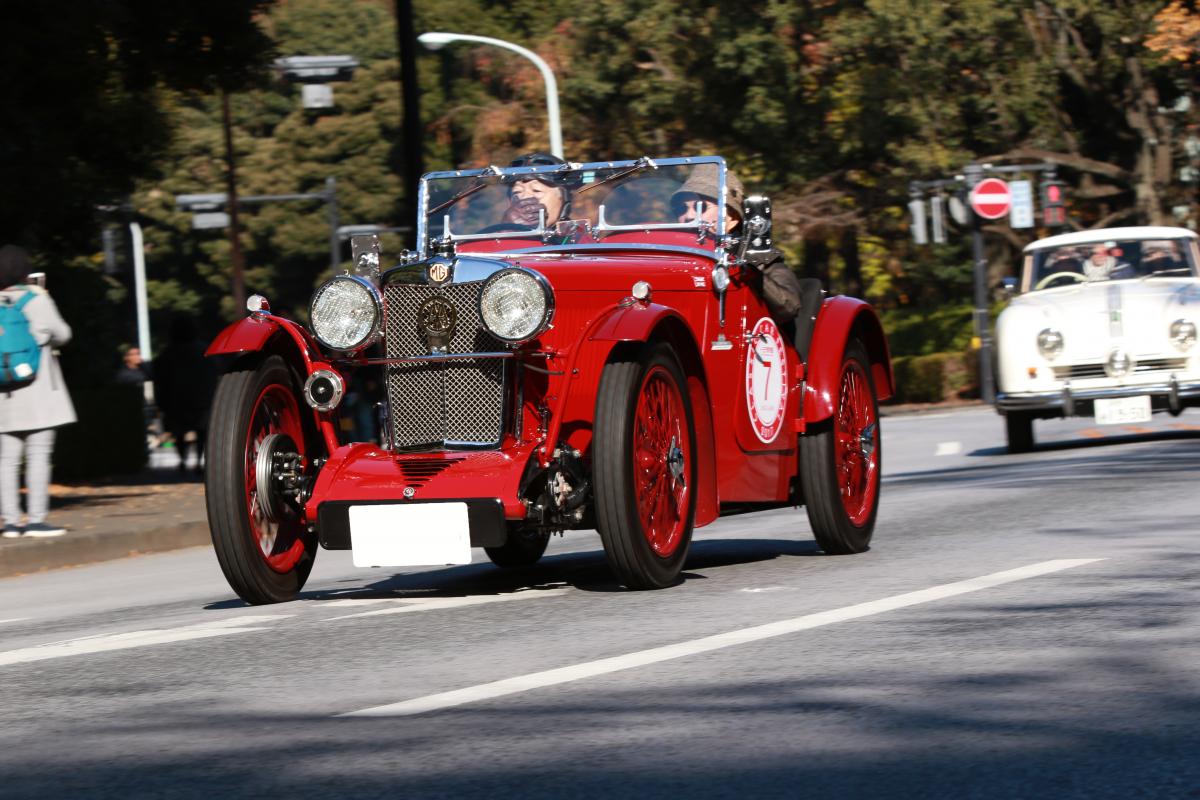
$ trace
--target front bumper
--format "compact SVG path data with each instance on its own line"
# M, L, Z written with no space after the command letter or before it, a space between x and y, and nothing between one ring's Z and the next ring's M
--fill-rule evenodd
M477 451L448 451L420 454L396 454L365 442L340 447L323 466L305 506L305 518L315 524L321 544L328 549L346 549L350 547L349 508L362 505L461 502L467 504L472 547L499 546L506 540L507 522L526 518L526 508L519 495L523 475L536 447L536 443L526 443L501 450Z
M1073 416L1080 413L1086 413L1094 400L1150 395L1155 410L1168 410L1176 413L1186 406L1200 404L1200 381L1179 382L1174 375L1164 383L1123 385L1119 386L1076 389L1067 381L1061 390L1053 392L1013 393L997 393L996 408L1002 414L1010 412L1048 412L1052 415Z

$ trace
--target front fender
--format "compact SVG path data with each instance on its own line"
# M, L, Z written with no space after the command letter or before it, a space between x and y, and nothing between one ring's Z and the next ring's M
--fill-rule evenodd
M617 308L601 322L590 339L594 341L646 341L653 331L664 319L671 317L684 321L677 310L660 304L635 302L630 305Z
M806 377L807 383L804 401L804 417L806 424L831 418L836 409L842 361L847 342L852 338L858 338L866 348L879 401L889 399L894 393L894 380L886 337L878 317L870 305L860 299L838 295L826 300L816 320Z
M315 358L319 351L307 331L297 323L283 318L270 315L253 314L229 325L218 334L205 352L205 356L230 355L268 350L268 343L277 335L287 336L294 342L298 354L303 360L307 372L311 371Z
M267 314L253 314L229 325L216 336L205 352L205 356L232 355L261 352L276 353L283 356L292 366L301 382L318 368L342 372L325 362L315 342L304 328L293 321ZM336 411L319 412L312 408L313 420L328 452L332 453L339 446L335 422Z

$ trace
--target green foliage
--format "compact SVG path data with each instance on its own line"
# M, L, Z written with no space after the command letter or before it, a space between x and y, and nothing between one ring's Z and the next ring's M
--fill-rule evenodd
M900 356L893 359L893 367L896 386L896 392L890 403L936 403L965 396L977 390L977 384L973 382L978 370L973 370L970 365L975 359L975 353L941 352L917 356Z
M948 351L964 351L969 347L973 333L972 323L973 309L969 303L957 303L935 308L910 308L886 310L881 312L881 318L893 355L918 356Z

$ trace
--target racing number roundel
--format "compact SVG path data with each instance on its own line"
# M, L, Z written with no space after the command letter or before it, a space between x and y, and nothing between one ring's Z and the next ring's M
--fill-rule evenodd
M776 439L783 425L788 393L787 377L787 354L780 331L772 319L764 317L755 324L750 334L746 363L745 386L749 419L755 434L763 443L771 443Z

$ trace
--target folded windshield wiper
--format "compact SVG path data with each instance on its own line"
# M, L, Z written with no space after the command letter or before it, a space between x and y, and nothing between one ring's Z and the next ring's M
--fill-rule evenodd
M658 169L658 165L653 160L644 156L631 166L624 170L613 174L595 183L586 185L576 190L576 195L581 194L599 187L633 175L647 169Z
M477 179L476 183L445 201L427 212L425 216L430 216L451 206L463 199L477 192L492 184L488 179L496 177L500 175L500 170L494 166L489 166L483 170Z

